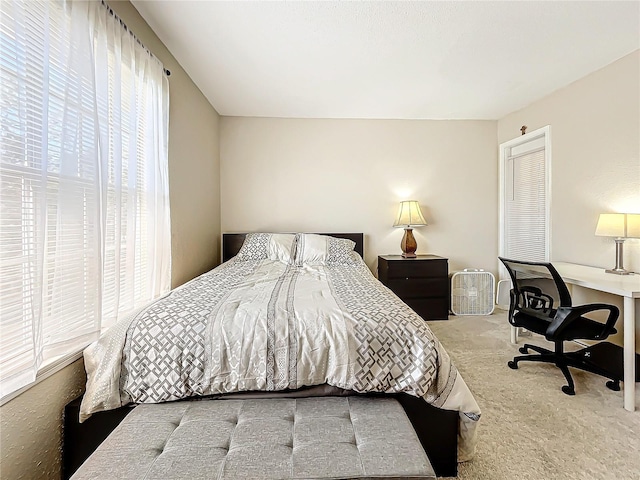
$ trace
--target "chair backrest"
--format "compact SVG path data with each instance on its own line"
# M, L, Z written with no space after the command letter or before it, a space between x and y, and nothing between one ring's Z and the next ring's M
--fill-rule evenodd
M555 310L560 306L571 307L572 303L571 297L567 287L561 277L551 263L543 262L532 262L515 260L499 257L500 261L504 264L512 280L513 295L510 307L511 314L514 309L523 310L527 309L545 313L552 318L555 314Z

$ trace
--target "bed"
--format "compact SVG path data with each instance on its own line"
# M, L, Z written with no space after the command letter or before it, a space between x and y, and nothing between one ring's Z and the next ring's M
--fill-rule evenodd
M363 234L251 234L223 234L223 264L178 288L111 328L100 340L86 349L87 389L79 411L82 422L101 411L122 409L126 404L157 403L220 395L295 396L360 395L392 395L401 402L438 475L456 475L456 460L470 460L475 450L475 430L481 413L468 387L425 322L372 275L363 260Z

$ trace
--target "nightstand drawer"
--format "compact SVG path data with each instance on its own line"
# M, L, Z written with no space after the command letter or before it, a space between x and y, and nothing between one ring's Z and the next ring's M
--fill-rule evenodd
M447 260L441 259L443 260L419 261L414 261L410 260L397 262L390 262L389 265L387 274L389 279L394 278L418 278L439 277L448 276L448 265Z
M401 298L422 297L444 297L448 296L448 282L441 278L417 278L403 278L399 279L395 278L387 280L386 285L390 289Z
M444 320L448 319L449 305L448 298L425 298L421 299L415 298L408 298L402 300L425 320Z
M448 259L435 255L419 255L415 258L411 259L404 258L399 255L380 255L378 259L378 279L425 320L448 319L449 297Z

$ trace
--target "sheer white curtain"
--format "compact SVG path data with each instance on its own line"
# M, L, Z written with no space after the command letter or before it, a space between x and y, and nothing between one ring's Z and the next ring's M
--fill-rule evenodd
M168 130L168 82L162 66L101 2L17 1L0 1L0 396L4 396L34 381L39 369L51 358L78 351L118 319L170 289L170 231L167 148Z

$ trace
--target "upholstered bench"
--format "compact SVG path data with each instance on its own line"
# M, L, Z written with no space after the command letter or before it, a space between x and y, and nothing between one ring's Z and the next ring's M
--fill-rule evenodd
M435 474L401 405L395 399L358 397L317 397L296 399L208 400L174 402L136 407L87 460L73 476L73 480L92 479L328 479L396 478L435 479Z

